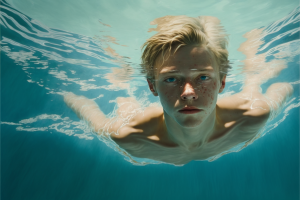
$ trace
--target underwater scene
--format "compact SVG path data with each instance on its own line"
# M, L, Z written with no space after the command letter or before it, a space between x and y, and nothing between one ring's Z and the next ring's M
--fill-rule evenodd
M1 0L1 181L1 199L145 199L181 199L228 200L251 199L295 200L299 199L299 114L300 98L299 94L300 16L300 8L297 1L282 2L268 1L260 4L257 0L243 3L233 0L199 2L167 1L73 1ZM164 28L164 20L177 15L196 17L201 15L218 17L227 33L229 40L228 48L230 68L226 78L226 86L218 96L218 100L241 92L248 83L261 82L260 92L264 94L273 83L288 83L293 91L290 96L282 101L282 105L271 104L271 114L264 126L250 139L209 157L180 164L135 156L117 144L109 135L118 133L119 128L113 133L108 130L117 122L122 121L120 127L126 126L137 114L143 113L146 108L162 108L159 97L154 96L149 89L141 60L142 46L146 40ZM66 95L70 93L94 101L109 121L101 128L101 132L95 132L89 123L72 110L66 101ZM255 51L250 60L245 53ZM254 67L250 69L246 67L250 62ZM120 113L119 107L127 108ZM272 107L278 107L275 112Z

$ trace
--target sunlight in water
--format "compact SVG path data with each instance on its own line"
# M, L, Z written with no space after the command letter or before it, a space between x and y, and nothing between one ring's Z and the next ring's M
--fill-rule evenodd
M166 14L156 13L139 20L137 16L125 27L120 26L123 19L117 20L112 15L110 19L101 20L97 19L97 25L92 22L90 26L80 30L73 25L62 30L63 22L55 27L50 20L45 25L30 17L41 16L38 9L29 17L15 9L5 2L1 2L1 25L3 29L1 40L1 51L27 74L27 82L37 85L47 91L48 96L53 95L63 104L63 96L71 92L75 94L84 96L97 103L90 105L97 109L101 109L109 120L100 123L106 124L100 129L94 130L88 122L64 115L64 113L51 114L51 104L37 115L15 122L1 122L2 125L15 126L17 131L42 131L49 132L54 131L88 140L97 138L116 151L124 155L125 159L136 165L157 164L164 162L147 159L136 158L117 145L108 135L120 133L110 133L110 129L116 122L121 124L119 129L128 124L133 117L139 113L143 113L146 107L156 108L161 106L158 98L153 97L148 88L140 63L140 48L144 42L162 28ZM249 88L250 93L243 95L243 99L252 100L251 109L262 109L261 102L269 102L270 109L279 107L278 102L284 102L276 112L271 112L271 116L265 127L260 130L255 137L206 160L213 161L228 153L237 152L241 150L275 128L285 120L291 110L300 107L299 88L299 78L296 73L299 66L300 43L299 36L300 7L298 7L285 16L281 16L276 21L266 18L265 24L251 23L252 27L248 27L246 22L237 19L237 25L233 25L228 18L220 16L222 24L230 33L229 57L232 68L227 76L226 88L218 98L224 98L237 93L243 88ZM292 88L286 85L274 89L278 94L277 101L268 101L268 99L256 99L252 97L253 85L261 85L260 91L264 93L269 86L277 82L288 82L295 91L289 99L279 95L284 91L291 94ZM126 8L124 12L133 14L140 16L139 12ZM16 2L12 0L12 4L18 7L25 2ZM191 10L190 15L196 16L196 10ZM126 108L121 112L116 111L121 107ZM239 34L238 40L234 40L235 34ZM167 4L161 3L161 6L167 8ZM24 14L28 9L24 7ZM174 15L181 14L174 11ZM150 6L145 2L145 7ZM184 9L191 8L187 5ZM82 111L87 108L81 107ZM225 7L226 2L222 1Z

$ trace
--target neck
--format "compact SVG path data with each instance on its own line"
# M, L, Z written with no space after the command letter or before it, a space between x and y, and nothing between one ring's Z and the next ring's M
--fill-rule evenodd
M194 148L199 148L203 145L207 143L212 136L217 126L216 109L214 109L212 113L199 125L195 127L183 127L177 123L177 122L166 113L164 111L164 122L168 137L171 141L189 150L196 149Z

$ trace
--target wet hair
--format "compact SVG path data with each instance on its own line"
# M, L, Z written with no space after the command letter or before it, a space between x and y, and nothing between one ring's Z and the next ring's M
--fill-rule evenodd
M159 32L154 35L145 42L142 47L143 51L142 58L142 72L150 81L154 81L154 67L159 56L162 55L163 61L165 55L170 55L172 51L175 54L180 47L188 45L198 45L207 49L209 54L213 55L219 67L220 81L226 75L230 67L228 59L228 53L227 49L228 37L220 23L219 18L208 16L190 17L182 15L180 16L167 16L155 19L151 24L158 24L157 28L151 29Z

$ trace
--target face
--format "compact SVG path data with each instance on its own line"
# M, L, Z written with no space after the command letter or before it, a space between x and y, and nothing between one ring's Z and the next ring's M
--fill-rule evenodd
M216 105L218 93L222 92L225 86L225 76L221 82L219 76L219 70L216 62L204 47L200 47L195 45L188 45L178 49L176 53L167 57L162 63L162 57L159 57L154 67L155 69L155 83L148 82L150 89L154 95L159 97L164 110L165 117L170 117L183 127L194 127L198 126L212 115ZM188 107L193 107L199 110L196 112L183 111L181 110Z

